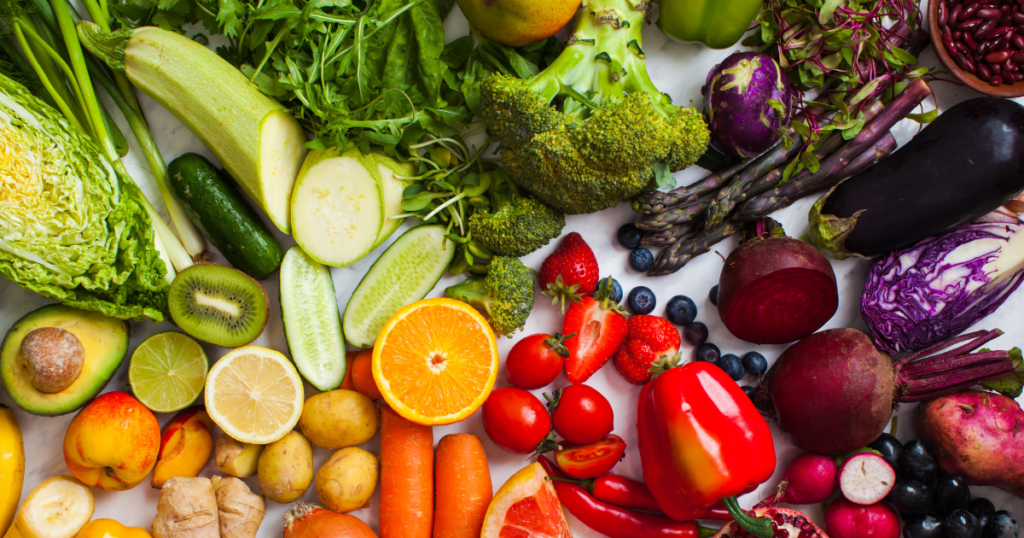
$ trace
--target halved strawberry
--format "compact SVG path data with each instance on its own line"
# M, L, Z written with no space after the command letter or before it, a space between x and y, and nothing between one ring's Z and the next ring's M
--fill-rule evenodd
M643 385L652 379L658 371L672 367L678 361L677 356L681 343L679 332L671 322L661 317L648 315L635 315L628 319L628 337L615 356L614 364L620 375L632 384Z
M575 332L578 336L565 342L570 354L565 361L566 378L573 384L583 383L613 357L627 337L627 319L621 306L603 297L596 299L585 295L570 305L563 321L563 334L569 334Z
M552 305L561 302L564 313L566 302L572 303L584 296L593 294L597 288L599 277L598 262L592 250L579 233L572 232L565 237L553 253L546 258L541 267L538 276L539 283L543 293L553 298Z

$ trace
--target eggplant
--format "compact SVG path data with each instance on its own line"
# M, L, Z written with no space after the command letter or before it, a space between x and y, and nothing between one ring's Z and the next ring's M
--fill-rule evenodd
M835 187L815 202L810 212L810 237L815 244L838 259L854 256L869 258L912 245L919 241L972 221L1000 207L1024 190L1024 106L1005 99L981 97L962 102L946 111L908 143L860 174Z

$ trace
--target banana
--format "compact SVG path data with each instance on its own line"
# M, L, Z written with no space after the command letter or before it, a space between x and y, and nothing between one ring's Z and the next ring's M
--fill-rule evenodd
M17 512L18 506L22 491L25 469L25 458L22 434L12 409L0 404L0 535L4 534L11 526Z
M91 519L96 505L90 488L71 476L56 476L44 481L31 492L25 500L5 538L74 538Z

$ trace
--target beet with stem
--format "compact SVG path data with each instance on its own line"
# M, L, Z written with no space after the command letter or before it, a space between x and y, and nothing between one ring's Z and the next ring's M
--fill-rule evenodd
M791 342L811 334L823 326L836 312L838 305L838 290L834 272L827 258L811 245L786 236L776 222L769 218L755 223L749 233L752 237L729 255L721 273L719 284L718 309L723 322L732 334L743 340L761 344L777 344Z
M855 329L843 328L818 332L790 346L779 358L755 392L754 401L763 412L778 420L781 429L789 433L795 445L809 451L830 454L842 454L864 447L877 438L884 430L898 402L914 402L938 398L970 387L983 381L999 378L1013 373L1014 367L1008 351L973 351L1002 334L1001 330L981 331L963 335L894 361L877 349L867 334Z

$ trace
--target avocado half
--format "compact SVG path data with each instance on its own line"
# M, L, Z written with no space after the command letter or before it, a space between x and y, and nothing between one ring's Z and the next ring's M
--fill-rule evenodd
M94 398L108 383L127 356L129 337L129 324L125 321L106 317L99 313L86 311L58 304L42 307L27 314L15 323L7 333L0 347L0 382L15 405L27 412L35 415L54 416L70 413L82 407ZM43 393L35 389L30 380L28 369L21 355L21 344L26 335L36 329L46 327L61 328L75 335L81 342L85 350L84 364L80 375L70 386L59 392L51 394Z

